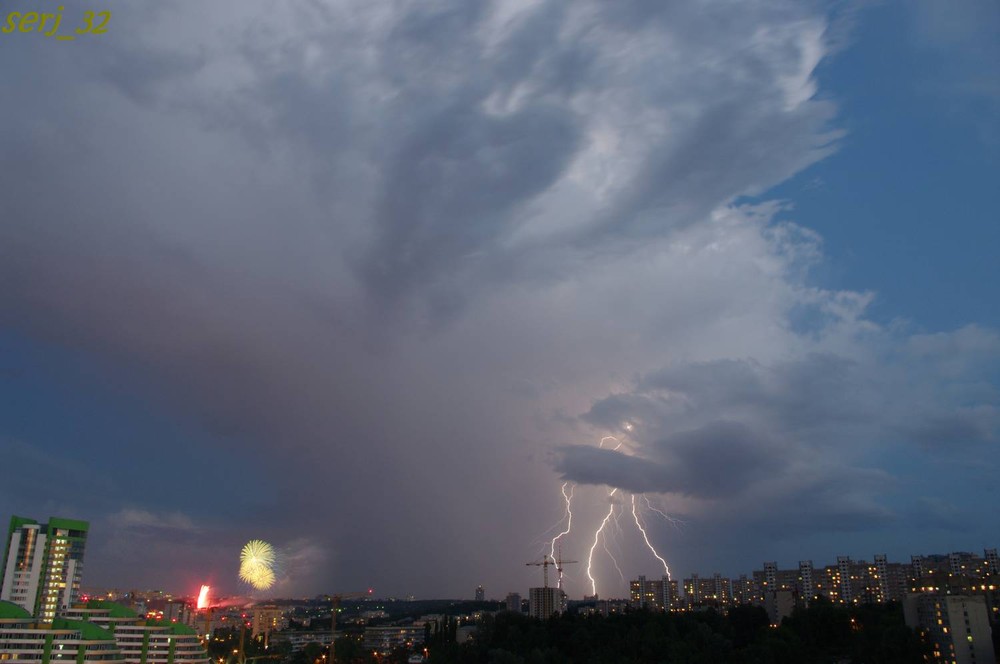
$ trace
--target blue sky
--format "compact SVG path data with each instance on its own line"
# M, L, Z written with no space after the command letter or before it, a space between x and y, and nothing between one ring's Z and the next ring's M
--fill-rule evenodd
M996 117L997 99L952 91L941 83L984 74L969 70L967 57L931 43L918 34L912 9L903 3L880 3L865 10L852 32L849 46L818 68L820 87L839 104L838 124L848 132L837 153L774 188L764 197L777 196L795 204L790 216L823 235L827 263L817 278L834 286L878 293L870 314L882 321L903 318L925 329L937 330L960 326L971 321L996 327L999 315L995 289L1000 280L1000 264L991 248L1000 245L1000 230L991 199L1000 162L998 136L988 133L989 118ZM988 66L987 52L975 65ZM984 14L996 13L980 2Z
M459 596L482 582L497 597L534 581L519 561L539 557L561 516L563 482L576 485L577 530L563 541L564 553L585 557L611 488L642 495L687 523L681 530L651 520L651 538L678 574L751 571L763 560L890 555L996 546L996 448L1000 426L1000 267L994 195L1000 158L997 7L985 0L942 13L934 2L806 3L762 0L731 10L714 1L668 9L636 0L611 13L600 3L490 3L478 8L444 0L383 13L356 3L292 4L275 13L241 2L201 17L171 2L154 9L112 2L118 32L58 49L39 39L0 39L0 70L18 95L0 130L6 216L0 223L0 453L20 470L0 491L0 513L88 518L95 524L85 581L92 585L193 587L206 578L235 593L235 551L251 536L275 541L290 563L276 593L315 593L329 586L374 587L391 594ZM656 563L628 527L609 545L629 575L656 574ZM599 552L593 563L601 595L625 594L610 561ZM623 442L617 452L596 447L605 435ZM580 574L570 593L592 592Z

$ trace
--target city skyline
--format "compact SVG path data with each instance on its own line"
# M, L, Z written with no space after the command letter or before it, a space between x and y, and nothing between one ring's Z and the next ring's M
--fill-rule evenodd
M488 652L501 652L486 645L492 634L505 634L502 643L524 650L518 630L510 643L503 625L533 620L532 630L556 628L568 617L577 624L573 639L555 638L556 647L579 646L589 632L641 621L651 626L642 629L652 641L645 649L663 656L686 639L677 628L684 614L701 626L701 639L722 621L755 626L738 642L740 647L799 632L811 643L794 645L804 652L821 646L841 651L853 632L864 632L870 649L903 661L946 661L961 664L994 660L997 639L993 631L1000 615L1000 555L997 548L984 549L982 556L967 552L911 556L909 564L876 553L872 562L837 555L836 563L824 566L800 560L796 569L781 569L774 560L735 580L719 575L672 580L666 569L661 579L631 579L628 598L587 597L572 603L562 589L564 565L576 562L547 556L529 566L542 566L543 586L528 588L527 612L518 593L508 593L504 601L487 600L484 586L476 585L474 601L377 599L372 591L301 598L225 598L203 584L196 598L157 591L80 591L89 523L54 515L45 523L15 514L10 520L0 570L0 659L46 663L65 660L134 664L242 664L264 658L299 664L321 664L326 649L330 664L337 659L374 662L385 656L418 664L458 651L466 661L483 661ZM248 586L263 590L255 566L281 570L281 556L268 542L250 541L240 553L240 574ZM732 656L735 643L721 632L713 662ZM834 638L809 635L819 621ZM548 569L554 565L556 586L548 585ZM578 656L593 656L592 648L576 648ZM634 643L625 647L638 657Z
M245 592L236 575L242 544L259 539L274 545L276 583L259 598L375 590L388 596L464 596L479 585L497 599L541 585L543 570L528 565L548 555L571 561L560 574L569 596L626 596L636 575L736 574L766 560L784 565L882 554L899 561L919 552L979 551L996 546L1000 423L1000 233L993 194L1000 161L998 6L989 0L962 3L762 0L747 3L545 2L322 3L220 0L210 8L106 0L113 17L107 33L65 43L20 31L0 36L0 71L10 98L0 130L0 515L62 515L87 522L87 585ZM11 0L9 11L26 11L39 0Z
M52 516L46 524L29 517L12 515L5 548L5 558L0 558L0 600L11 602L47 620L78 604L82 598L118 597L124 594L156 595L166 599L188 602L192 608L227 607L266 603L269 599L289 600L293 597L264 596L248 582L243 582L241 594L227 595L218 588L203 583L195 592L188 588L129 588L120 584L101 588L82 584L83 558L89 523L75 519ZM730 577L717 571L694 570L683 577L664 574L661 578L669 581L670 589L651 590L650 598L671 597L689 604L705 593L698 584L714 584L721 596L712 598L722 606L733 600L744 602L746 593L756 594L769 585L784 589L795 588L796 583L812 587L813 573L823 594L837 600L838 591L849 603L852 593L844 589L830 591L831 578L836 577L836 585L847 581L853 569L865 570L859 574L873 573L879 602L899 601L906 592L928 589L910 587L911 577L924 577L929 569L957 575L965 574L967 568L974 578L1000 575L998 548L984 548L982 556L970 551L926 552L910 555L908 561L891 559L884 554L874 553L872 560L839 554L829 561L798 560L794 566L784 563L796 556L786 551L752 570L741 570ZM542 561L528 565L553 567L553 576L543 573L543 586L528 588L527 597L545 588L558 593L563 581L557 573L562 560L550 561L545 556ZM489 595L483 585L475 586L472 600L505 603L510 611L511 597L520 603L520 592L509 589L497 596ZM367 601L416 601L416 596L379 595L371 587L367 592L353 593L344 598ZM638 572L638 578L627 581L627 595L600 598L618 600L630 597L632 602L644 605L644 590L637 590L637 583L644 583L648 575ZM463 600L461 596L436 596L419 598ZM580 597L564 595L562 601L580 601ZM545 600L550 605L557 603L555 594ZM654 585L660 582L653 574L648 581ZM754 589L740 588L736 584L751 584ZM319 592L316 597L326 596L330 601L330 594ZM584 602L598 598L583 595ZM45 599L54 592L59 598Z

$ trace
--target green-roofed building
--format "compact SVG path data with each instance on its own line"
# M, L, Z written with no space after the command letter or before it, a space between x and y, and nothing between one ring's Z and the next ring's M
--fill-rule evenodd
M90 599L86 603L75 605L71 608L62 612L63 616L89 620L99 624L113 628L114 624L118 622L139 622L145 620L134 610L121 604L107 600L95 599Z
M60 610L70 607L78 601L83 565L84 551L89 524L84 521L54 517L44 524L25 517L15 516L11 519L5 545L3 562L0 568L0 600L12 602L24 608L41 622L51 623Z
M102 600L91 600L85 604L78 605L60 613L65 617L86 620L112 632L126 664L208 664L209 658L195 630L187 625L171 621L148 619L140 616L134 611L120 604Z
M11 602L5 601L0 601L0 620L18 620L31 621L32 617L30 613L22 607Z
M40 622L23 607L7 601L0 601L0 660L5 664L124 664L124 659L111 632L93 623L58 617L49 622Z

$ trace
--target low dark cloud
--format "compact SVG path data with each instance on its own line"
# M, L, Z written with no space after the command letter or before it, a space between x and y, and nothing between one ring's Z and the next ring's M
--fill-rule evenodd
M622 452L590 446L575 446L562 448L562 456L556 467L565 479L584 484L596 484L617 487L636 493L679 493L699 498L717 499L734 497L754 481L763 480L781 471L786 462L780 449L756 435L745 426L733 422L717 421L695 430L684 431L652 444L643 450L655 456L651 459L628 455Z
M923 497L917 499L907 511L908 521L912 527L924 529L938 529L950 532L959 533L967 531L973 526L972 519L968 513L947 500L943 498L934 497L934 498Z
M633 492L657 492L714 501L731 499L727 508L692 507L703 518L748 524L769 532L850 531L881 527L898 519L889 496L898 489L890 473L872 466L885 448L911 455L923 450L946 456L975 447L983 455L998 433L994 390L970 390L984 368L960 362L956 345L971 350L992 347L993 332L961 330L952 337L913 338L910 344L919 349L899 364L894 345L886 345L886 356L861 359L840 354L809 352L797 360L782 359L766 365L754 360L725 360L674 364L638 377L630 387L596 402L583 418L600 429L620 432L631 445L620 453L588 446L565 447L556 467L567 481L590 484L604 484Z
M592 446L572 446L562 450L563 456L556 465L556 469L562 474L563 478L583 484L610 485L639 493L661 490L661 487L674 485L675 474L669 469L657 462L630 456L616 451L596 448Z

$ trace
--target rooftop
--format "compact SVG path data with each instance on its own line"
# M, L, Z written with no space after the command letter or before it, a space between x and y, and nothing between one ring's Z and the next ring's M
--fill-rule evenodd
M62 618L55 618L52 624L53 629L72 629L80 632L84 640L95 641L110 641L114 642L115 638L111 632L95 624L85 621L73 620Z
M11 602L0 600L0 619L12 620L13 619L32 619L31 614L26 610L20 606Z
M181 623L176 623L171 621L154 619L151 618L146 621L146 625L150 627L163 627L168 628L171 634L178 635L197 635L197 632L192 628Z
M133 610L123 605L106 600L93 599L86 602L86 607L92 609L100 609L108 611L111 618L138 618L138 614Z

